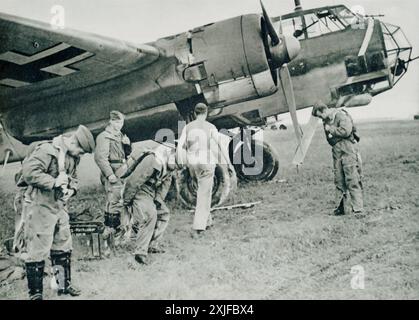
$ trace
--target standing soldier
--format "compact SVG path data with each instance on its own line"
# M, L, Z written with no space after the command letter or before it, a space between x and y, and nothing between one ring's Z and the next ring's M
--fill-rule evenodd
M363 204L362 169L362 164L358 145L359 139L352 118L346 110L329 109L324 103L318 103L313 107L312 115L322 119L327 140L332 147L335 182L337 193L337 206L334 212L337 215L341 215L354 213L356 217L362 217L364 214Z
M93 152L95 144L91 133L85 126L80 126L74 134L58 136L51 141L40 144L24 161L22 167L22 176L31 191L30 195L25 195L27 215L25 223L26 251L27 251L26 268L28 283L29 295L32 300L41 300L43 296L43 278L45 261L50 253L52 266L57 278L61 280L58 294L68 294L75 297L81 293L71 285L71 259L72 243L67 206L67 201L76 194L78 182L76 172L76 168L79 163L81 154Z
M217 128L206 120L208 112L207 104L199 103L195 107L195 113L196 119L192 121L185 126L179 139L178 150L178 159L184 159L182 153L186 148L186 161L192 177L196 180L198 186L197 197L193 226L192 238L197 238L212 224L211 209L212 194L215 166L219 163L218 156L220 153L225 164L230 164L226 150L221 147L219 134Z
M126 190L124 196L125 201L129 204L127 209L132 212L132 230L134 231L135 243L135 260L141 264L147 264L147 253L161 253L165 252L159 247L159 241L167 227L171 213L165 203L165 199L169 190L172 180L172 175L176 167L176 154L174 149L169 149L163 146L152 151L148 151L144 153L135 169L129 177Z
M128 156L131 152L131 146L129 138L120 131L124 125L124 115L118 111L111 111L109 124L103 132L99 134L96 140L95 161L101 171L101 180L104 185L106 194L105 215L105 226L117 230L120 224L121 215L123 208L123 196L125 185L124 180L117 177L115 173L125 162Z

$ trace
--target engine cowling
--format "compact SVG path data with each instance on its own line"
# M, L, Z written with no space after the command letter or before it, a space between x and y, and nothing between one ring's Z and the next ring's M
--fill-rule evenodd
M280 43L274 46L270 44L264 25L263 16L255 14L241 16L215 23L192 30L190 39L191 43L191 54L194 60L192 65L184 71L184 80L196 83L210 106L215 107L221 107L226 105L269 95L274 93L277 89L276 69L294 58L298 54L300 47L297 39L280 36Z

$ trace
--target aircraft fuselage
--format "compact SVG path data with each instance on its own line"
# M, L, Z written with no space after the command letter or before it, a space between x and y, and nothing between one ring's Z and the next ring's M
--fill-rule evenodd
M2 106L3 124L8 132L24 143L51 138L60 133L73 130L80 124L86 124L96 134L105 127L111 110L119 110L127 115L125 131L135 141L153 139L160 128L172 129L177 133L178 121L188 117L198 101L207 102L211 109L209 119L218 127L227 129L252 125L263 125L267 117L290 111L281 86L281 80L272 69L266 49L267 38L262 27L260 15L254 14L237 17L203 26L187 32L160 39L150 44L164 53L165 58L115 76L104 71L93 85L84 84L79 75L72 73L56 84L53 79L35 83L27 87L13 89L13 98L8 100L8 106ZM335 105L358 95L367 93L374 95L374 86L379 83L381 92L392 88L391 72L381 22L376 20L362 28L344 25L338 30L310 36L306 28L300 38L301 50L298 56L288 64L295 92L297 110L310 107L319 100L331 105ZM282 16L283 29L291 19L299 19L313 13L329 12L332 19L337 18L333 15L344 6L335 6L303 11ZM82 72L89 71L89 58L74 65ZM18 90L29 90L33 93L21 98ZM301 28L306 27L309 21L302 21ZM279 17L275 25L279 29ZM299 27L293 22L293 30ZM284 33L291 31L284 29Z

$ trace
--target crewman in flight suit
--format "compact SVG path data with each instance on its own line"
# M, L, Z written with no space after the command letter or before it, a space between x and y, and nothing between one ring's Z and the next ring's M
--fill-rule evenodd
M104 131L97 136L96 141L96 148L94 157L95 161L101 172L101 180L104 185L106 194L105 215L105 226L117 230L120 224L121 215L123 208L123 196L125 185L125 181L119 178L115 175L115 171L119 169L125 162L132 150L129 138L121 132L124 125L124 115L118 111L111 111L109 124Z
M318 103L313 107L312 115L321 118L323 121L324 129L328 143L332 146L332 150L334 170L334 176L337 198L337 205L335 211L335 215L353 214L357 217L364 217L363 197L362 174L362 162L360 154L358 142L360 140L353 122L352 118L346 110L342 109L341 110L329 108L323 103Z
M38 145L32 153L25 158L22 165L22 176L31 194L25 193L26 209L25 233L26 243L26 269L30 299L39 300L43 299L43 279L45 260L50 255L55 276L59 281L58 294L67 294L73 296L78 296L81 292L71 285L71 259L72 243L67 206L67 201L76 194L78 185L76 170L82 154L94 152L95 143L90 131L85 126L80 126L74 134L58 136L51 141Z
M141 264L148 264L147 253L163 253L159 243L168 225L170 215L170 211L165 203L165 199L170 188L172 181L173 172L177 168L176 161L176 153L174 148L168 148L164 146L160 146L159 148L145 152L135 169L127 179L127 184L124 196L125 201L128 205L127 210L132 212L132 228L135 241L135 260Z

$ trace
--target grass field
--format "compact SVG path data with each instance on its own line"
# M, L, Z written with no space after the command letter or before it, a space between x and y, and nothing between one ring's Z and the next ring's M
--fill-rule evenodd
M262 201L262 205L246 210L216 211L215 226L202 239L194 240L190 237L192 215L181 209L174 209L171 222L164 240L165 254L153 255L151 265L137 266L129 252L119 252L116 256L99 261L76 260L74 264L74 283L83 290L82 299L419 299L419 121L360 124L361 150L364 162L366 219L359 220L349 216L341 217L329 216L333 209L334 190L330 147L326 144L323 132L317 131L304 166L298 171L290 164L295 148L293 131L265 131L265 139L271 142L280 155L281 168L276 180L270 183L242 185L232 199L234 203L256 201ZM84 164L84 187L72 205L75 210L91 207L94 211L101 208L104 197L88 165ZM0 239L11 235L13 222L11 187L2 181L0 229ZM0 299L26 299L26 281L22 280L0 288ZM351 288L353 266L361 266L365 272L365 289L355 290ZM46 288L46 298L57 298Z

